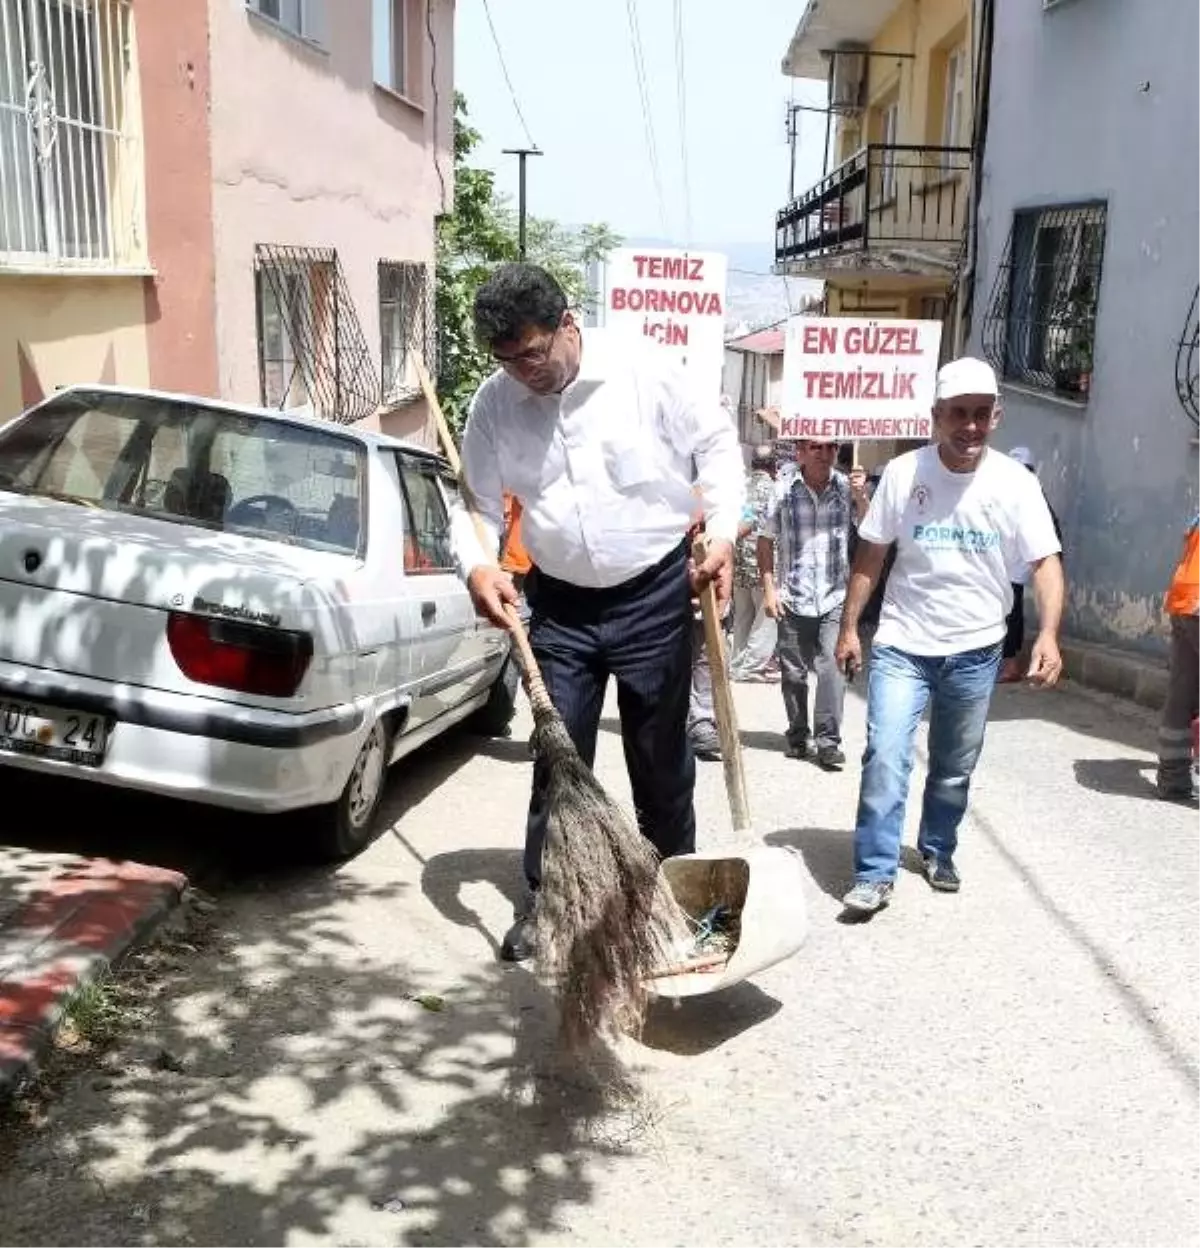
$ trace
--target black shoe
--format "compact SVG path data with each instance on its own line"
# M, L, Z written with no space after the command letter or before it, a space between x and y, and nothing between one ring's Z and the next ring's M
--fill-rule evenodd
M535 950L535 923L532 915L518 916L504 938L500 952L501 959L510 962L522 962L533 958Z
M807 759L809 754L809 748L807 739L797 743L788 743L785 749L785 757L789 759L802 761Z
M817 759L818 765L825 770L832 771L840 770L845 764L846 758L842 750L835 746L826 746L818 748Z
M932 855L925 855L924 860L924 869L926 878L932 888L937 891L948 892L956 892L960 890L961 880L951 861L941 861Z

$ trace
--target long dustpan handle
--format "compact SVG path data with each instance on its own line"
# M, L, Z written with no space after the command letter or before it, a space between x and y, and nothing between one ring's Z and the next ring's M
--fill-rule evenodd
M724 635L719 618L715 586L711 582L699 592L706 648L713 691L714 709L721 748L725 786L735 833L750 833L751 823L741 746L731 688ZM698 567L708 555L707 538L698 537L693 546L693 559Z
M445 455L458 480L460 491L484 553L488 553L491 541L462 471L461 459L420 350L413 350L412 355L422 392L434 417ZM505 613L524 675L527 693L534 708L550 708L552 704L538 665L532 651L526 630L515 607L506 604Z

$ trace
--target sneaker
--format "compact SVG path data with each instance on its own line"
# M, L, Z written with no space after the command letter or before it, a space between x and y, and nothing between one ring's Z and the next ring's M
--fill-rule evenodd
M698 732L691 736L692 749L697 758L708 761L719 761L722 757L719 737L717 733L711 732Z
M817 756L817 764L826 771L838 771L845 765L846 759L844 753L838 746L823 746L818 749Z
M934 855L925 855L923 860L926 879L934 890L946 892L957 892L960 888L961 880L952 862L939 860Z
M858 881L842 900L844 906L849 909L867 913L873 912L888 904L894 889L894 884L890 881Z
M809 752L808 740L805 740L798 743L788 743L785 749L785 757L789 759L798 760L803 760L807 759Z

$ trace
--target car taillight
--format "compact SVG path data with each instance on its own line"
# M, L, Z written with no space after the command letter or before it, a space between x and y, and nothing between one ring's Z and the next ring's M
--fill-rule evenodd
M298 687L312 658L312 637L307 633L270 628L171 611L167 624L167 636L171 653L183 674L195 682L269 697L291 697Z

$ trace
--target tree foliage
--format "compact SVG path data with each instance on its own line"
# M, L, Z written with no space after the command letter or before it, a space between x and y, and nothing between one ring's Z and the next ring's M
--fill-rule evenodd
M476 290L497 264L519 259L518 215L507 199L497 194L492 171L471 166L468 159L482 137L468 122L466 99L456 92L454 131L455 189L454 212L438 220L435 301L439 345L438 386L440 401L455 432L460 433L473 392L495 367L475 342L472 312ZM527 259L546 267L562 285L574 307L583 308L596 298L587 281L587 265L604 257L622 241L605 224L590 224L573 231L545 218L528 215L526 225Z

